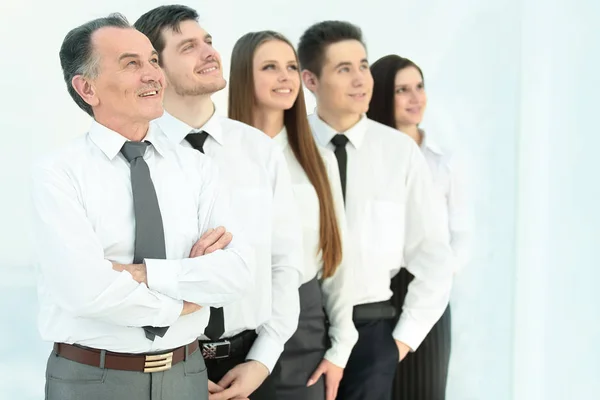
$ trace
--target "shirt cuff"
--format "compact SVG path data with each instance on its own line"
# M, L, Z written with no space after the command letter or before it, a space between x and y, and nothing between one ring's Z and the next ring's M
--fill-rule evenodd
M146 267L146 275L149 289L163 294L174 299L181 300L179 292L178 277L181 267L178 261L171 260L149 259L145 259L144 263Z
M409 346L412 351L416 351L431 329L432 327L419 322L407 315L407 313L403 312L392 334L395 340L397 340Z
M152 326L157 327L165 327L170 326L177 321L180 316L183 309L183 301L179 300L175 300L164 296L166 305L161 309L156 318Z
M270 374L284 349L284 345L278 342L266 334L259 335L252 346L245 360L253 360L258 361L265 365L269 371Z
M335 365L341 368L345 368L353 348L353 346L347 346L339 344L335 344L325 352L324 358Z

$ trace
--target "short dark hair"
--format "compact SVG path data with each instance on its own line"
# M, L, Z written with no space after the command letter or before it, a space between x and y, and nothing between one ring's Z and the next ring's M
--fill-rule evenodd
M95 19L73 29L66 35L60 48L59 55L64 78L69 93L77 105L88 114L93 117L93 111L91 106L83 100L73 87L72 82L73 78L78 75L93 79L96 78L99 72L99 57L94 52L92 41L92 34L103 27L114 27L127 29L132 27L124 16L118 13L113 13L106 17Z
M418 70L424 83L424 77L421 68L411 60L392 54L381 58L371 65L370 69L374 81L373 92L367 114L368 118L396 129L394 96L395 90L395 79L397 72L408 67L413 67Z
M324 21L313 25L306 30L302 35L299 42L297 51L301 68L309 70L319 77L325 62L325 52L328 45L347 40L354 40L358 41L366 48L363 38L361 29L357 26L345 21L333 21Z
M189 20L198 21L198 13L192 8L182 5L167 5L165 6L160 6L149 11L144 14L134 23L134 27L139 31L148 37L155 50L161 55L165 45L164 39L162 35L162 29L169 28L180 34L180 23Z

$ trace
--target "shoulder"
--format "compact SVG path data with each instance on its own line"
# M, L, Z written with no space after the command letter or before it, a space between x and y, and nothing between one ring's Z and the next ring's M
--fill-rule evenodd
M35 160L32 166L32 172L36 175L43 172L67 173L73 170L76 171L84 167L89 161L92 149L89 144L89 139L87 134L86 134L71 140L58 148L44 154Z
M371 140L376 140L379 142L383 142L387 145L398 146L413 150L418 147L414 141L414 140L404 133L396 129L367 118L367 134Z

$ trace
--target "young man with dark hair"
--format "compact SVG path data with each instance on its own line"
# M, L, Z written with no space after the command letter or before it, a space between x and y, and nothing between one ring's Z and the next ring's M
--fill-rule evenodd
M211 334L211 323L200 339L208 368L210 399L223 400L249 397L254 400L275 399L275 389L270 375L287 341L298 327L299 299L298 289L303 280L302 231L293 195L291 180L283 153L266 135L254 128L234 120L216 115L211 95L225 87L220 56L213 46L211 37L198 22L198 12L186 6L170 5L156 8L142 15L135 24L136 28L148 36L157 51L168 83L164 100L165 114L156 121L171 142L204 153L217 163L222 177L229 184L234 217L250 235L256 261L255 281L251 284L248 293L242 300L220 310L211 309L211 322L220 320L222 328Z
M374 85L360 28L343 21L325 21L314 25L305 31L300 40L298 50L304 85L315 95L317 102L316 113L309 117L313 133L318 143L336 155L342 184L349 230L347 237L350 253L346 255L354 269L355 283L354 321L360 336L346 367L337 398L343 400L390 400L396 364L410 351L416 349L447 307L453 272L448 264L451 252L443 219L437 217L442 210L436 203L429 170L419 149L409 137L393 129L370 120L365 116ZM394 326L396 311L391 303L390 280L399 270L403 264L415 277L409 288L400 318Z

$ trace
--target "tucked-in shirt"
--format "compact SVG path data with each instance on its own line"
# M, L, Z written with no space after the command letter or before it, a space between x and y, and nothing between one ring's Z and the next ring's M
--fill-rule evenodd
M425 132L421 130L422 136L421 149L432 173L434 187L440 194L443 205L443 215L448 227L451 248L453 253L452 268L455 273L460 272L469 261L471 256L474 221L473 210L469 194L467 178L464 164L458 155L441 147Z
M290 172L295 196L298 206L302 223L304 253L304 261L303 266L305 283L315 278L321 279L321 289L323 294L325 310L328 317L331 345L324 357L331 362L341 367L345 367L353 347L358 339L358 333L355 328L352 318L353 307L352 280L352 269L348 266L349 260L345 255L345 247L343 254L343 261L337 268L333 276L322 280L323 266L322 253L319 245L320 239L320 207L317 192L294 154L288 140L287 130L285 128L273 139L283 150ZM330 183L334 205L343 245L346 229L346 220L341 186L336 157L323 149L319 150L324 162Z
M346 212L348 228L348 242L354 277L354 305L386 301L391 298L390 279L397 274L404 260L407 268L415 277L409 286L402 314L393 332L394 338L406 344L413 350L417 348L447 307L452 279L450 260L451 252L448 241L447 228L444 224L440 202L434 201L436 194L433 188L430 171L422 154L415 142L406 135L363 116L359 122L345 132L337 132L315 114L308 117L313 133L318 143L332 153L335 148L331 141L335 134L342 133L348 137L347 152Z
M253 274L253 252L243 241L243 235L237 235L226 248L205 256L189 258L191 248L206 230L222 225L237 231L218 177L217 169L209 159L193 151L172 146L152 123L145 139L151 143L144 156L154 184L162 217L165 238L166 260L145 259L148 285L136 282L128 272L113 271L112 263L129 264L133 262L135 239L135 222L129 164L119 151L128 139L94 121L88 133L39 161L33 168L33 195L36 250L39 270L39 329L44 340L76 344L115 352L140 353L170 349L193 342L204 329L208 321L208 306L221 306L239 299L247 289ZM151 341L146 339L142 326L170 326L165 336ZM183 300L205 306L201 310L181 317Z
M225 330L223 337L230 337L244 330L256 330L259 335L246 358L261 361L271 371L283 350L285 344L297 328L299 312L298 288L302 278L302 239L300 223L293 195L289 173L282 151L262 132L245 124L215 114L199 129L195 129L166 112L157 122L172 142L187 148L192 147L185 139L186 135L192 132L206 131L209 135L203 147L204 153L217 164L220 174L227 183L231 194L231 208L235 219L248 234L256 259L256 270L254 284L243 299L224 308Z

